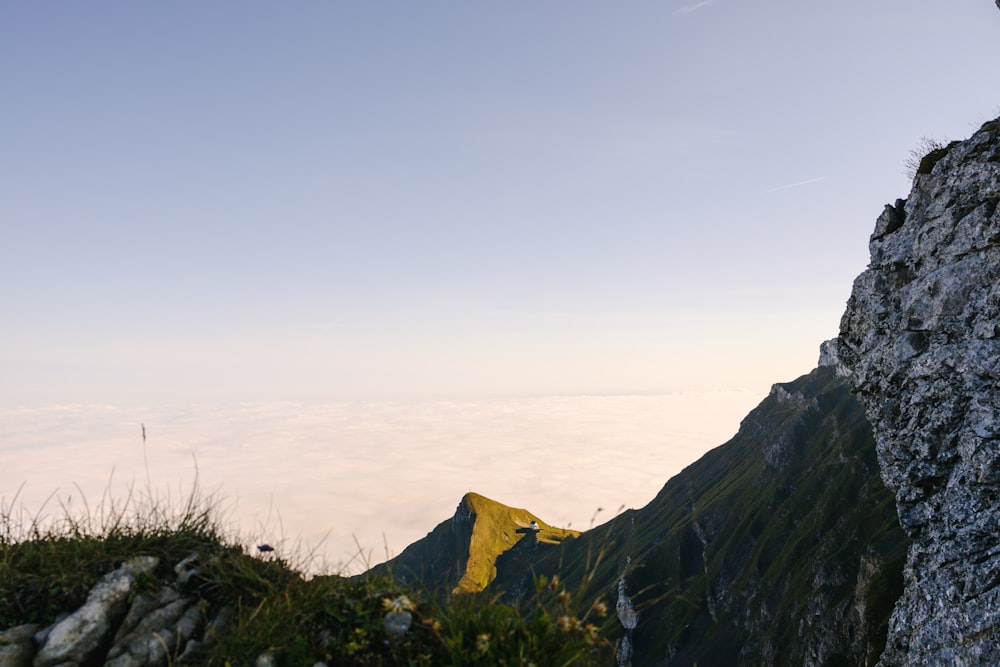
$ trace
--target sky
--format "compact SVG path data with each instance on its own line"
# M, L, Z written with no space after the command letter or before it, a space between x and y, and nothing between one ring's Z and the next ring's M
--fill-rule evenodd
M814 367L820 342L835 335L853 279L867 264L867 241L882 206L909 192L903 164L923 137L958 140L1000 112L1000 14L989 0L762 1L704 0L441 2L99 2L8 2L0 6L0 365L1 458L27 462L26 442L119 437L81 417L94 405L136 422L194 409L204 430L217 406L229 406L224 422L255 404L321 411L336 405L440 406L450 401L494 401L493 407L556 397L765 395L771 383L790 380ZM734 433L746 405L702 421Z
M0 11L0 76L4 82L0 214L4 229L0 270L5 322L0 338L3 401L22 402L416 395L646 392L768 384L809 369L820 341L834 335L853 278L866 265L866 237L883 204L907 193L902 163L923 135L963 137L997 110L998 13L986 0L849 2L587 2L347 2L79 3L6 3Z

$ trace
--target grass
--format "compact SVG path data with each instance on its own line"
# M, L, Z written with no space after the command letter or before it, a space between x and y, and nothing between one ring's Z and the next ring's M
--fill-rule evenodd
M912 179L918 174L923 175L930 174L937 163L942 158L960 142L954 141L947 142L924 136L916 148L911 149L905 163L904 175Z
M0 502L0 630L29 622L44 626L82 605L92 585L127 559L140 555L158 556L160 564L150 577L138 579L133 595L153 594L163 586L177 586L174 565L196 552L199 571L185 587L185 594L196 597L206 623L229 616L228 624L189 664L232 666L253 664L260 654L271 654L277 665L298 666L324 662L328 665L611 665L612 646L600 635L594 622L600 605L575 613L568 594L548 580L537 580L535 605L517 608L484 595L440 596L409 589L389 575L347 578L335 574L307 577L300 566L309 557L277 552L261 555L225 529L218 497L200 495L196 484L189 497L174 508L149 492L130 494L118 504L105 493L99 504L76 512L62 503L55 519L15 510L16 499ZM387 620L390 615L410 621L405 632L393 632Z

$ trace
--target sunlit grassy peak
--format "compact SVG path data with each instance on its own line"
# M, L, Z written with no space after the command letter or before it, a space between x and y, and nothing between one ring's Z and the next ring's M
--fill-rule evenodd
M455 588L455 592L477 592L482 590L496 577L496 559L505 552L523 543L523 549L537 543L556 544L569 537L578 537L578 531L553 527L525 509L510 507L475 493L468 493L462 499L456 512L454 521L467 521L472 525L469 540L469 553L464 572Z
M424 538L410 545L398 556L387 563L376 567L374 572L389 572L401 580L414 580L431 589L463 593L474 593L484 590L496 576L496 562L501 555L513 550L527 550L556 544L579 535L578 531L554 527L527 510L508 506L471 491L461 499L453 516L440 524Z

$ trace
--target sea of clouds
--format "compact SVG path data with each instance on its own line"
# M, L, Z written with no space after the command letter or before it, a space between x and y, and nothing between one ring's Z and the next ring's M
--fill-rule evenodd
M118 502L152 488L154 496L179 508L197 484L203 495L215 494L229 530L247 545L267 542L314 570L355 572L398 553L452 515L462 496L471 490L512 506L526 508L550 524L584 529L609 519L622 507L640 507L648 503L671 476L735 434L741 420L764 396L750 391L733 390L621 396L562 396L446 401L287 403L145 407L78 405L0 409L0 505L25 520L59 517L66 510L91 512L108 493Z

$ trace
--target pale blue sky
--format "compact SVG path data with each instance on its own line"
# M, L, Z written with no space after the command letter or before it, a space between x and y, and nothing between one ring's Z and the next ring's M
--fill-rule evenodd
M3 404L202 400L309 399L362 396L657 392L732 387L760 389L811 370L821 340L834 335L853 278L867 263L867 239L882 205L908 192L902 163L924 135L960 139L1000 110L1000 14L989 0L762 1L249 2L9 2L0 7L0 400Z

